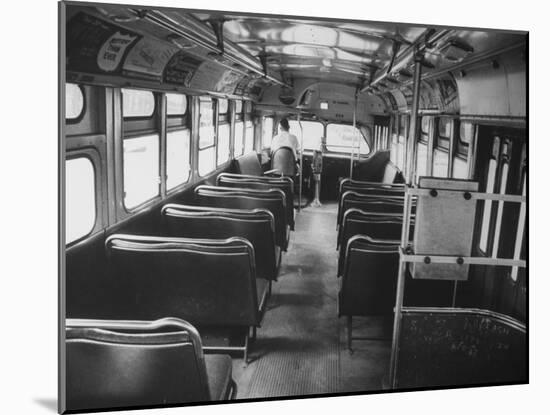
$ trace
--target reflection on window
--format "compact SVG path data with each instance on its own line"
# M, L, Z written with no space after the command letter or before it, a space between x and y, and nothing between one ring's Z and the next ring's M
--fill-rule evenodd
M353 151L356 155L359 148L359 154L368 154L369 149L364 136L358 128L354 128L352 125L336 124L329 124L327 127L327 131L326 144L327 150L335 152L351 153Z
M468 165L467 161L459 157L454 157L452 177L454 178L461 179L467 179L468 177Z
M262 148L266 148L270 147L273 136L273 118L271 117L263 117L262 132Z
M91 232L95 224L96 218L95 185L94 168L91 161L88 158L83 157L75 159L66 160L65 165L66 172L65 179L65 215L66 213L65 231L66 243L68 244L86 235Z
M433 156L433 164L432 175L435 177L447 177L448 167L448 153L435 148Z
M398 164L398 139L396 135L393 135L392 138L390 152L390 159L393 164L397 166Z
M123 160L124 204L127 209L131 209L152 198L159 195L159 136L155 134L133 138L125 138L123 141Z
M417 181L422 176L426 176L427 172L427 145L419 142L417 148L416 171L416 175Z
M323 130L323 126L321 123L312 121L300 121L303 129L303 148L307 150L316 150L320 149L322 144ZM300 127L298 121L290 120L289 122L290 128L290 132L296 136L299 144L301 139L300 135L301 133Z
M66 83L65 100L65 118L68 120L74 120L80 116L84 108L84 98L82 90L77 84Z
M245 124L245 137L244 152L247 153L253 151L254 145L254 127L252 122L250 121L246 121Z
M229 148L230 140L230 124L220 124L218 128L218 135L217 158L217 165L219 166L229 160L230 156L230 146Z
M235 157L242 155L244 153L243 138L244 133L243 122L236 122L235 125L235 145L234 149Z
M153 115L155 107L155 102L153 93L149 91L128 89L122 89L123 115L124 118L139 117L149 117Z
M400 135L398 139L398 143L397 148L398 146L397 155L397 165L400 170L404 170L405 164L405 137Z
M187 108L187 98L185 95L179 94L167 93L166 96L167 109L166 110L167 115L185 115Z
M173 189L173 188L188 181L190 170L190 132L187 130L172 131L167 133L167 190Z
M489 231L491 215L492 205L492 201L486 199L484 202L482 224L479 248L484 252L487 251ZM487 180L486 193L493 193L494 191L496 172L497 162L493 157L489 163L489 167L487 176Z
M494 238L493 247L493 257L496 257L498 250L500 237L502 222L502 218L504 205L504 201L499 201L498 204ZM507 179L508 179L509 164L507 162L502 165L501 176L500 187L499 194L506 194Z
M464 144L469 144L472 142L474 134L474 126L475 125L470 122L461 122L460 125L460 141Z

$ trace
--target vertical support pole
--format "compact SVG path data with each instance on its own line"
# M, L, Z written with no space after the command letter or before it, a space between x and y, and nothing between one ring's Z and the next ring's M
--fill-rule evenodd
M301 112L299 112L297 116L298 123L300 127L300 162L299 183L299 198L298 211L301 211L302 205L302 190L303 182L302 178L303 172L303 128L301 122Z
M356 140L356 120L357 104L357 100L358 96L356 91L354 102L353 115L353 131L352 146L350 154L350 180L354 179L353 178L353 168L354 156Z
M406 178L406 184L412 184L416 175L415 169L416 151L417 132L418 128L417 124L419 104L421 73L422 63L421 65L422 57L418 50L418 46L416 46L414 61L414 71L413 92L413 96L411 112L411 119L409 125L409 133L407 145L407 153L408 157L407 161Z
M394 323L392 340L392 344L390 364L390 388L396 388L397 359L399 348L399 339L401 327L402 313L402 308L405 288L406 266L406 262L402 259L400 253L400 257L396 294L396 303L394 309ZM403 216L403 223L401 241L401 248L403 251L407 249L410 237L409 233L410 233L411 197L409 193L409 186L407 186L405 190L405 194Z

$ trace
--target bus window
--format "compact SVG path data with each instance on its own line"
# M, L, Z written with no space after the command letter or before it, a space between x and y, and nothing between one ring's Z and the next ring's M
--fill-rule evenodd
M128 209L131 209L160 194L159 177L159 136L156 134L137 137L127 138L123 139L123 167L124 206Z
M303 133L303 148L306 150L315 150L319 149L322 142L323 132L323 126L320 122L310 121L301 121L300 124L302 125ZM298 121L294 120L289 120L290 132L296 136L300 145L301 135L301 130Z
M65 161L65 206L66 222L65 235L67 244L87 235L93 230L96 220L95 182L94 167L90 159L86 157L81 157Z
M84 109L84 97L83 92L80 86L75 84L68 83L66 84L65 99L65 117L67 121L75 120L80 117Z
M199 114L200 119L199 124L199 147L198 170L199 175L203 176L213 171L216 165L216 148L215 137L214 110L214 102L212 99L205 97L200 97Z
M218 125L218 135L217 158L217 165L219 166L228 161L230 157L230 125L226 123Z
M468 177L468 164L466 160L460 157L454 157L452 177L454 178L461 179L467 179Z
M270 147L273 136L273 118L271 117L263 117L262 122L262 148L268 148Z
M246 121L245 124L244 148L244 153L248 153L254 150L254 126L252 121Z
M153 93L150 91L127 89L122 89L123 117L126 118L133 118L150 117L153 115L155 108L155 101Z
M358 128L354 128L352 125L338 124L329 124L327 127L326 146L327 150L332 152L349 153L353 152L357 154L357 145L359 148L359 154L368 154L369 148L364 136Z
M433 166L432 175L435 177L447 177L448 169L448 153L440 149L436 148L433 154Z
M187 99L186 95L169 93L166 96L166 104L167 102L166 112L167 116L180 115L181 116L186 114L187 110Z
M244 154L244 133L243 122L239 121L235 123L235 144L234 149L235 157L237 157L243 154Z
M416 176L418 181L418 178L427 174L427 144L422 142L418 142L417 152L416 165Z
M173 131L167 132L167 183L166 181L167 190L171 190L181 184L185 183L189 180L190 170L190 133L188 129Z

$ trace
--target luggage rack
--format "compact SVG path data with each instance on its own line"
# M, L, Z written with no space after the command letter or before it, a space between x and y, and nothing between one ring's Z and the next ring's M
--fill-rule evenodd
M422 254L414 252L414 245L410 244L410 229L412 198L416 197L418 201L415 220L415 236L418 229L423 226L430 227L427 223L421 224L422 219L419 213L423 207L421 200L429 203L441 196L446 197L458 205L461 201L465 202L483 200L525 204L526 196L488 193L450 189L414 187L407 185L405 189L405 193L402 234L399 252L399 266L398 270L393 333L390 364L389 385L390 389L398 389L404 386L398 380L399 355L401 346L401 337L403 333L403 315L424 315L424 320L436 316L447 316L452 315L459 318L484 319L492 319L491 324L505 326L504 330L509 330L520 336L520 340L511 345L510 349L524 344L526 329L525 324L505 315L488 310L455 307L457 281L467 279L467 270L465 276L454 278L434 278L432 274L428 279L438 279L455 280L452 303L452 307L412 307L403 305L407 267L408 263L425 267L434 264L447 264L461 267L469 265L480 265L512 267L516 273L518 268L526 268L527 262L520 258L520 250L514 249L514 258L482 257L436 253ZM511 368L515 376L523 371L524 365L520 364L520 369ZM440 385L418 385L413 382L408 386L405 379L405 387L434 386ZM521 243L522 235L517 234L516 239L516 245ZM476 205L470 204L475 219ZM473 183L467 181L453 180L455 182ZM442 179L442 183L451 181ZM469 253L471 250L471 234L470 242ZM507 380L506 374L501 378ZM416 278L424 278L417 274Z

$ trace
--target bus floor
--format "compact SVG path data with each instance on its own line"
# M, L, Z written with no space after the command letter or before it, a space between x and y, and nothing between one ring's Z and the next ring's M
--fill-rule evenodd
M298 396L302 395L370 391L383 389L383 380L389 372L390 342L377 340L353 340L353 355L346 347L346 317L337 317L337 294L339 282L336 276L337 261L336 240L336 204L327 202L320 208L307 207L296 214L296 230L292 234L288 252L284 254L278 281L273 284L273 289L261 327L257 332L257 339L251 346L248 365L244 365L242 359L234 358L233 362L234 378L238 386L237 399ZM355 317L353 337L387 337L388 328L379 318Z

